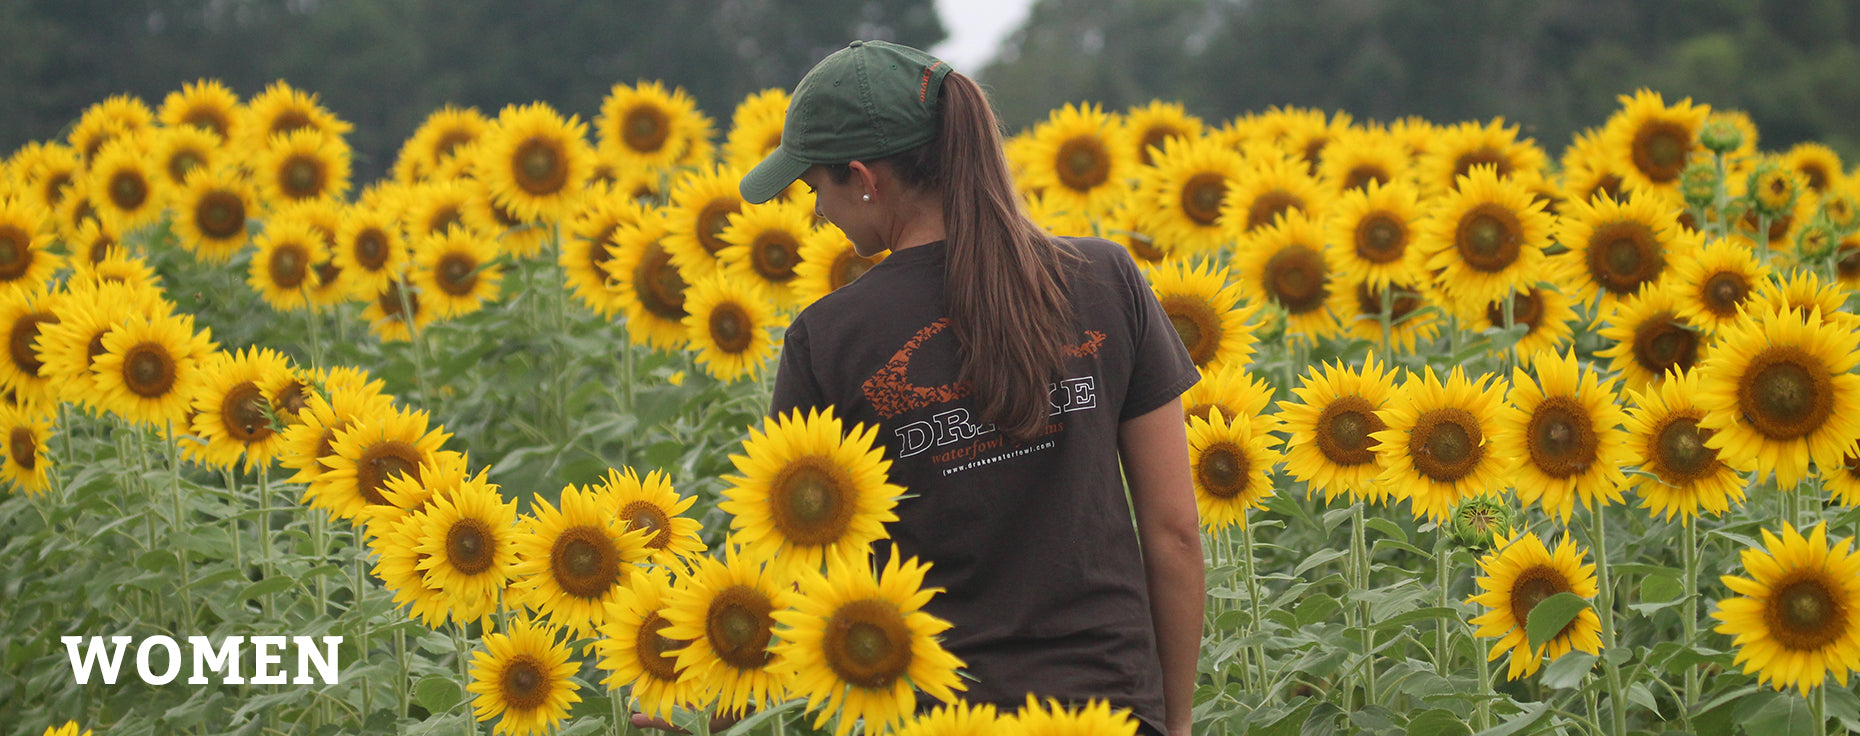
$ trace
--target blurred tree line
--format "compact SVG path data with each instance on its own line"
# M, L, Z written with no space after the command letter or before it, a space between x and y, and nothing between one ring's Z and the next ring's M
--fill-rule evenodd
M1000 57L985 73L1004 118L1016 126L1031 123L1066 101L1092 100L1119 109L1155 98L1182 100L1192 112L1214 121L1279 104L1348 111L1359 118L1390 120L1412 113L1440 123L1505 116L1555 153L1581 128L1600 125L1618 105L1616 97L1644 86L1662 92L1671 103L1680 97L1752 114L1767 148L1779 150L1806 139L1830 144L1850 163L1860 157L1860 4L1851 0L1037 0L1027 24L1004 44Z
M476 107L493 117L503 106L540 100L590 121L613 84L655 79L687 89L722 129L736 103L751 92L773 86L790 88L814 62L854 38L883 38L927 48L946 36L930 0L0 0L0 152L10 152L25 142L62 136L84 108L113 94L131 93L158 107L165 95L196 79L217 78L248 99L276 79L319 95L324 106L351 123L357 179L374 178L390 165L399 145L429 113L447 103Z

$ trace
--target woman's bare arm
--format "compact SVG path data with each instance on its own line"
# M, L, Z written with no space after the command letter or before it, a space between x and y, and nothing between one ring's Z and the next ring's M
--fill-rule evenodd
M1197 509L1194 498L1184 416L1179 398L1146 414L1123 422L1119 429L1119 446L1142 548L1163 676L1167 725L1170 736L1189 736L1192 724L1191 712L1202 633L1205 598L1205 573Z

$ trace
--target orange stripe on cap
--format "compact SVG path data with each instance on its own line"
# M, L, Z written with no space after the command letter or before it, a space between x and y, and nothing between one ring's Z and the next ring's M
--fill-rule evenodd
M942 60L938 60L930 66L925 68L920 84L920 102L926 102L928 84L934 71L944 63Z

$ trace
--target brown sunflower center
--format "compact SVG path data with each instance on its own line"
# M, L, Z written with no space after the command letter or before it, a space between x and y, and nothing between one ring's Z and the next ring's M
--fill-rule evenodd
M1717 450L1706 446L1705 441L1711 437L1711 430L1699 428L1697 416L1681 416L1673 418L1659 430L1654 439L1653 446L1657 470L1661 480L1678 485L1705 475L1717 465Z
M520 713L538 709L547 704L551 690L551 678L543 663L530 654L519 654L511 659L505 667L502 681L501 696L510 711Z
M768 231L761 234L751 243L750 252L754 269L763 279L782 284L789 281L795 277L795 267L799 262L799 244L792 234L782 231Z
M1843 242L1837 249L1836 270L1843 281L1850 281L1860 278L1860 243L1854 242Z
M244 232L247 214L244 200L235 193L222 190L214 190L200 198L194 207L195 223L202 233L212 239L225 240Z
M104 338L111 328L107 327L102 327L91 337L87 344L85 368L88 370L94 366L95 359L107 352L104 343Z
M527 139L512 153L512 171L517 185L530 195L545 196L557 193L565 187L569 176L566 152L560 142L550 138L538 136Z
M1460 217L1454 243L1462 261L1472 268L1487 273L1497 273L1503 271L1517 261L1521 254L1523 237L1520 223L1515 213L1495 203L1482 203Z
M1188 219L1201 226L1212 226L1218 221L1227 190L1226 178L1217 173L1199 173L1190 178L1182 188L1180 201L1182 212Z
M210 131L225 139L230 128L230 122L228 114L219 108L196 107L187 111L183 118L184 124Z
M383 492L388 482L394 478L405 475L417 482L422 478L419 471L420 452L412 445L402 440L387 440L366 448L356 465L356 492L370 505L385 505L389 503Z
M746 351L753 342L753 321L741 305L729 301L717 305L710 314L708 321L710 334L720 350L726 353L737 354Z
M647 615L639 627L635 639L636 657L643 670L661 682L676 682L678 675L675 652L685 647L689 642L667 638L661 632L672 624L655 611Z
M1248 209L1246 230L1251 231L1269 224L1284 213L1294 209L1302 211L1305 209L1305 201L1295 195L1282 189L1274 189L1263 193L1255 198Z
M739 213L742 201L732 197L718 197L705 204L697 216L694 232L699 243L713 256L721 250L729 245L721 236L727 226L730 216Z
M1484 438L1476 417L1469 411L1456 407L1446 407L1426 411L1418 418L1410 435L1409 454L1416 470L1434 483L1453 483L1471 474L1485 456Z
M1539 564L1520 572L1511 589L1509 599L1512 617L1522 626L1527 623L1531 612L1542 602L1559 593L1571 591L1571 587L1562 574L1552 568ZM1559 634L1567 630L1575 623L1572 619Z
M1743 274L1732 271L1721 271L1711 275L1705 282L1701 292L1702 300L1706 308L1719 317L1734 317L1750 293L1750 284Z
M22 316L15 320L9 334L9 351L11 359L16 368L27 375L35 378L40 376L43 364L34 345L40 334L43 325L59 323L58 318L49 312L37 311Z
M388 234L378 227L368 227L357 232L353 240L353 252L359 265L366 271L377 271L383 268L391 255Z
M317 275L317 281L318 291L325 291L339 284L341 269L333 260L318 264L314 267Z
M671 127L667 113L653 105L639 105L626 111L620 126L621 137L626 147L637 152L650 154L658 152L670 137Z
M771 523L784 538L795 544L805 546L821 546L833 544L843 538L850 528L856 510L850 480L830 465L828 459L808 457L792 462L777 475L769 490Z
M666 549L672 540L671 526L667 513L657 504L642 500L637 500L629 503L622 509L619 516L627 521L628 530L649 532L646 546L653 549Z
M1679 323L1676 315L1670 312L1660 312L1641 322L1633 332L1633 353L1640 366L1655 376L1662 376L1671 368L1691 369L1699 357L1699 343L1697 334Z
M1631 149L1631 157L1636 168L1654 182L1662 184L1676 180L1685 165L1692 137L1690 131L1683 125L1670 121L1655 121L1642 126L1635 134Z
M322 196L327 185L327 172L323 161L315 156L300 155L291 157L281 164L277 178L278 186L287 197L298 200Z
M1475 166L1492 166L1499 178L1508 177L1512 169L1511 161L1503 152L1488 146L1465 152L1456 158L1454 166L1454 182L1460 177L1468 175Z
M721 661L740 670L755 670L764 667L770 658L767 648L772 634L772 604L768 597L750 586L737 584L718 592L708 608L706 618L706 637Z
M1420 308L1423 304L1419 293L1400 284L1392 282L1388 285L1393 294L1389 306L1389 317L1392 324L1399 322ZM1371 287L1367 281L1357 285L1355 294L1360 312L1364 315L1379 319L1382 312L1382 290Z
M550 566L555 583L568 595L591 600L600 598L621 582L620 552L604 531L596 527L583 525L566 528L556 538L550 554Z
M1364 216L1358 222L1354 232L1355 253L1361 258L1372 263L1385 264L1400 260L1404 255L1407 238L1407 228L1400 219L1387 212L1377 211Z
M1240 496L1247 489L1250 465L1244 451L1231 443L1222 443L1204 449L1194 470L1204 493L1219 499L1232 499Z
M292 132L297 130L314 127L314 122L309 112L305 110L296 108L289 108L278 112L271 121L268 128L268 134L274 137L279 134Z
M1082 135L1069 139L1060 145L1055 157L1055 172L1061 184L1074 191L1088 192L1109 180L1110 170L1110 158L1102 140L1092 135Z
M829 271L830 287L835 290L850 283L870 269L873 265L870 260L858 256L852 248L848 247L842 251L835 259Z
M1840 639L1846 632L1849 613L1846 606L1825 581L1817 577L1804 577L1779 586L1766 603L1764 614L1765 623L1772 636L1787 649L1798 651L1816 651Z
M1532 464L1551 477L1560 479L1580 475L1589 469L1597 457L1597 439L1592 420L1580 402L1569 396L1559 395L1546 398L1531 415L1527 428L1527 447Z
M221 424L231 439L244 444L262 441L273 434L270 419L267 415L269 404L259 387L253 381L245 381L234 386L226 392L221 402Z
M434 162L438 162L452 155L458 147L468 144L476 140L476 138L471 131L459 129L450 129L437 138L432 149L432 158Z
M495 535L487 523L480 519L468 516L459 519L448 528L445 545L451 566L464 575L475 575L491 569L495 555Z
M31 264L30 251L31 235L13 224L0 224L0 280L12 281L22 277Z
M1834 393L1831 378L1812 356L1794 346L1774 346L1755 356L1738 380L1737 397L1742 419L1768 438L1775 440L1792 440L1804 437L1821 428L1832 413Z
M37 459L36 455L38 446L34 433L27 427L14 427L9 434L9 454L14 464L29 472L35 469Z
M86 250L86 257L92 266L98 265L105 261L111 249L118 246L117 242L107 233L99 233ZM7 259L4 267L0 267L0 277L10 281L18 276L9 277L5 275L14 271L13 260Z
M376 298L377 305L381 309L384 319L407 321L403 312L403 293L398 282L391 282ZM412 291L404 292L405 310L411 313L416 321L421 313L420 293Z
M171 180L177 183L184 182L188 173L205 163L205 156L193 150L182 149L171 154L167 162L166 168Z
M1292 245L1282 249L1268 260L1263 271L1270 296L1292 314L1306 314L1322 308L1328 295L1326 264L1320 252L1301 245Z
M1375 462L1373 433L1386 429L1386 425L1374 412L1374 408L1366 398L1352 395L1338 398L1327 405L1314 423L1314 440L1319 450L1333 463L1347 467Z
M302 246L293 243L283 243L274 248L267 262L267 272L274 286L281 290L292 291L300 287L308 275L309 266L307 253Z
M662 246L655 242L647 247L633 273L635 291L642 305L651 313L661 318L674 321L681 320L687 313L684 307L686 283Z
M883 600L867 599L849 602L839 607L828 620L822 646L829 666L844 682L869 690L886 690L907 673L912 660L911 631L904 617L894 604Z
M108 194L113 204L121 210L133 212L147 202L149 195L149 185L140 172L132 170L122 170L115 173L110 179Z
M1346 174L1343 185L1345 190L1365 190L1371 183L1386 184L1393 178L1385 168L1378 164L1365 163L1355 166Z
M1171 295L1159 301L1196 366L1207 366L1218 352L1222 330L1220 319L1213 306L1203 300L1188 296Z
M1590 239L1587 260L1589 273L1599 286L1614 294L1621 295L1636 293L1641 286L1658 278L1665 266L1661 245L1650 228L1644 224L1632 222L1611 223L1595 229Z
M454 297L463 297L471 294L477 282L477 262L475 258L465 253L452 252L441 256L434 269L437 283L442 291Z
M1180 130L1173 126L1162 124L1153 124L1146 129L1140 138L1138 149L1139 160L1144 166L1153 165L1155 162L1150 148L1160 149L1165 141L1185 135L1185 131Z
M176 383L177 362L164 346L156 343L140 343L126 351L122 363L122 376L126 387L132 392L144 398L157 398L166 396Z
M466 227L462 210L458 204L452 203L442 203L426 217L426 232L430 234L443 234L448 230L455 227L460 228Z

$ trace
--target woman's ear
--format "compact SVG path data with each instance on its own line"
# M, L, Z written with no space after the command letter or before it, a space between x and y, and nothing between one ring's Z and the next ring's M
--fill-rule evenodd
M848 168L853 172L855 179L859 182L862 194L867 194L874 198L879 195L880 179L879 173L872 167L861 161L853 161L848 164Z

